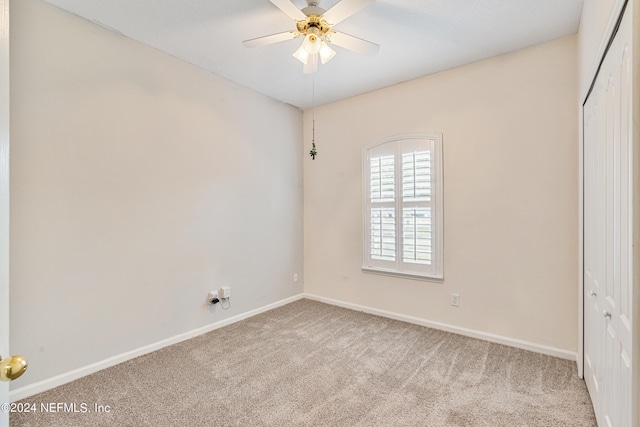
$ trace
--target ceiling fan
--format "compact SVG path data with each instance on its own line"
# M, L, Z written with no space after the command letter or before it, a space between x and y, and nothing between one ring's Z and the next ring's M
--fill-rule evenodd
M328 10L319 7L317 1L307 0L308 7L300 9L289 0L269 0L290 17L296 21L296 29L243 41L245 47L258 47L300 37L304 37L302 44L292 55L304 64L303 71L310 74L317 70L319 59L323 65L333 58L336 53L328 44L333 44L355 52L371 56L379 51L379 45L347 34L335 31L332 27L375 1L376 0L342 0Z

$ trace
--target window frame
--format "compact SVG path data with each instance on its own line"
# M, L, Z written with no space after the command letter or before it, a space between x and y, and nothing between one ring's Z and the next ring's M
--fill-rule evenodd
M363 147L362 156L362 219L363 223L362 272L380 274L431 281L442 282L444 278L444 226L443 201L444 197L443 172L443 149L441 133L413 133L394 135L374 142ZM403 142L407 144L412 144L411 140L430 145L431 188L430 201L420 206L431 206L431 252L432 257L430 265L410 263L403 260L402 236L403 230L403 208L409 208L421 203L402 200L402 168L403 154L410 151L402 149ZM395 261L388 261L372 259L371 252L371 209L376 206L387 207L391 204L395 207ZM394 202L372 202L371 195L371 155L375 149L394 153Z

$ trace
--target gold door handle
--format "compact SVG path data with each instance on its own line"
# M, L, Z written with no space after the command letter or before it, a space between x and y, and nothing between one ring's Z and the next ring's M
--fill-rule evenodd
M0 381L11 381L16 379L22 375L26 370L28 365L27 361L24 357L20 356L11 356L4 359L3 360L0 355Z

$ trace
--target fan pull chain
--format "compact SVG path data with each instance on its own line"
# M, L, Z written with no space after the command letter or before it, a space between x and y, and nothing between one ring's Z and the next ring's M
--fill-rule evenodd
M309 153L313 161L317 155L315 140L315 74L312 74L312 148Z

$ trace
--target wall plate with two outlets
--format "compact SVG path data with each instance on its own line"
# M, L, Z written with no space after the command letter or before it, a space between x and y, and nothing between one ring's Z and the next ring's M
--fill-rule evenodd
M455 293L454 293L452 294L451 295L451 306L458 307L460 306L460 295Z
M230 287L222 287L217 291L210 291L207 295L207 300L209 304L216 304L222 300L226 300L230 298Z

